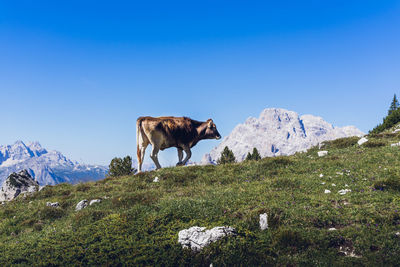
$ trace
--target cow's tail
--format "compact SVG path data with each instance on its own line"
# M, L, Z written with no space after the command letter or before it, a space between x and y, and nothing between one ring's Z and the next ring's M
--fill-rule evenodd
M144 138L140 135L142 135L142 119L140 118L139 117L136 124L137 142L137 152L138 168L138 172L141 172L142 160L141 149L139 144L140 144L142 138Z

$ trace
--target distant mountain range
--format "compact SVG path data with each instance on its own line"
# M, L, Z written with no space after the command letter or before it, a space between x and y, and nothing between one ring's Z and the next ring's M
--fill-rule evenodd
M305 151L323 141L352 136L361 136L365 134L354 126L334 127L320 117L311 115L307 115L299 116L296 112L278 108L268 108L262 111L259 118L250 117L242 124L238 124L228 136L226 136L218 146L212 149L210 153L203 156L202 164L215 163L220 156L223 149L227 145L233 152L237 161L241 161L245 159L247 153L252 151L255 146L263 158L267 157L283 155L290 155L300 151Z
M11 145L0 146L0 183L1 185L10 173L25 169L26 169L33 178L41 185L53 185L64 182L72 183L83 182L91 180L96 180L104 178L106 175L108 168L104 166L81 164L79 162L68 159L61 153L57 151L49 151L44 148L37 142L33 142L26 144L20 140Z

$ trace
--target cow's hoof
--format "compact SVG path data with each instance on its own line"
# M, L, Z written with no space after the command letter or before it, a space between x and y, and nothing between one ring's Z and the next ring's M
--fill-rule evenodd
M184 164L181 162L179 162L175 165L178 166L182 166Z

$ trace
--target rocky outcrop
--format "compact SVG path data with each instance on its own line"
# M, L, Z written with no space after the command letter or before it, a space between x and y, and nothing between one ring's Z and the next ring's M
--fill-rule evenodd
M209 230L206 230L206 227L201 227L195 226L188 229L181 230L178 235L178 241L182 246L184 248L190 248L194 251L198 251L210 244L226 236L235 234L235 229L231 227L221 226L223 227L215 227Z
M0 191L0 201L9 201L15 199L19 195L25 193L30 193L37 192L39 188L39 185L25 169L17 173L15 172L9 175L9 176L4 182Z

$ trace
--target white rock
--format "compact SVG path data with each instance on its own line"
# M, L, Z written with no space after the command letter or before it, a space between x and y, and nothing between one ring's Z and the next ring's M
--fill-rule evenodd
M88 200L84 199L85 200L81 200L76 206L75 211L79 211L87 207L88 205Z
M359 139L357 143L359 144L357 145L361 145L369 141L368 140L368 139L364 137L360 138L362 139Z
M331 191L327 189L325 189L324 193L326 194L331 193Z
M332 182L332 186L336 187L337 186L333 183Z
M400 129L396 129L391 133L395 133L400 132Z
M321 178L325 176L322 174L319 175L320 179Z
M336 174L340 175L344 175L343 174L342 172L336 172Z
M216 241L226 236L235 234L235 229L231 227L221 226L223 227L215 227L209 230L206 230L206 227L201 227L195 226L188 229L180 230L178 236L178 241L182 246L184 248L190 248L194 251L198 251L211 243Z
M11 173L8 177L4 182L0 191L0 201L9 201L14 199L21 194L37 192L39 188L39 184L35 181L27 171L28 170L22 170L22 171Z
M101 199L94 199L90 201L89 205L92 205L96 203L100 203L101 201Z
M348 184L345 184L345 187L349 187Z
M153 181L154 182L156 183L159 182L159 177L156 176Z
M321 182L322 185L325 185L325 182Z
M339 190L338 192L340 195L344 195L349 192L351 192L351 190L349 189L341 189L343 190Z
M263 213L265 214L260 214L259 222L261 230L264 230L268 228L268 217L267 213Z
M328 151L318 151L318 156L321 157L328 155Z
M53 207L59 207L59 203L57 202L51 203L53 202L48 202L47 201L46 206Z
M400 142L396 143L391 144L391 147L395 147L400 146Z
M333 231L337 230L337 229L333 227L334 228L330 228L327 230L331 231Z

